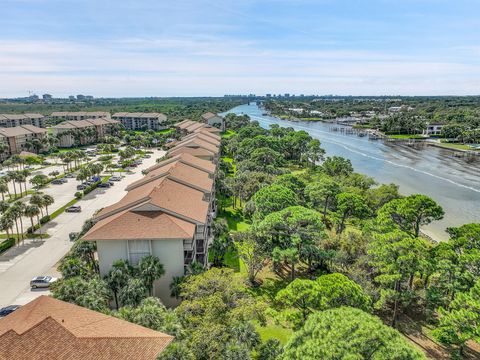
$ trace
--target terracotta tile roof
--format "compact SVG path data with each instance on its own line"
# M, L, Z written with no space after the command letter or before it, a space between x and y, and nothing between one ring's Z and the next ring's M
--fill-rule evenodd
M207 131L208 132L212 133L217 134L221 133L221 130L213 126L205 126L205 127L198 129L201 130L203 132Z
M95 125L90 122L92 120L68 120L70 121L65 121L58 124L54 126L52 126L52 128L61 129L71 129L82 128L91 127Z
M211 161L198 158L190 154L184 153L179 154L166 159L146 169L147 173L154 170L166 165L167 164L175 161L179 161L183 163L194 167L210 173L210 174L214 174L216 169L216 165Z
M147 183L165 176L173 180L207 193L211 193L213 186L213 179L211 178L209 173L177 160L166 164L151 171L145 176L129 185L126 189L128 191Z
M195 232L195 225L191 223L160 211L144 211L126 210L101 220L92 227L82 239L90 241L103 240L133 240L146 239L155 240L192 238Z
M205 127L203 127L198 129L193 133L200 133L202 134L210 137L220 141L221 140L221 136L210 131L209 132L209 128Z
M220 151L219 150L218 146L216 146L197 137L198 138L186 139L188 140L183 140L177 143L173 149L176 149L180 147L187 147L198 148L198 147L206 149L216 154Z
M179 122L174 124L175 127L178 127L184 124L188 124L186 123L191 124L192 122L193 121L189 119L185 119Z
M216 114L211 112L208 112L204 114L203 113L202 117L205 121L206 120L210 119L219 115Z
M205 223L208 213L209 202L204 200L204 192L195 189L189 186L182 184L167 177L161 177L161 178L148 182L131 190L118 202L101 210L97 215L97 219L101 219L127 209L136 209L138 211L147 207L154 209L163 210L168 213L188 221L200 223Z
M215 155L215 153L206 149L200 148L191 148L183 146L181 146L173 149L167 152L171 156L175 156L181 154L189 154L193 156L201 158L204 157L213 158Z
M184 121L180 123L177 127L181 129L182 130L184 130L190 126L195 124L198 123L191 120L184 120Z
M22 125L19 127L22 127L27 130L33 133L39 134L43 133L47 133L47 131L46 129L37 127L33 125Z
M120 112L112 115L112 117L129 118L156 118L161 121L163 121L167 120L167 116L165 114L161 113L136 113Z
M98 126L102 125L106 125L110 123L107 119L103 118L97 118L95 119L88 119L84 120L94 125Z
M220 146L220 140L215 139L203 133L192 133L183 138L182 141L186 140L193 139L197 138L203 140L212 144L218 147Z
M28 117L30 119L37 119L44 118L44 115L37 113L25 113L24 116Z
M46 133L48 131L45 129L39 128L32 125L22 125L20 126L13 127L7 128L0 128L0 134L6 137L12 137L25 135L32 134L42 133Z
M185 128L186 131L189 132L193 132L198 129L204 126L204 124L196 122L192 124Z
M78 116L86 116L105 117L110 117L110 113L108 112L100 112L102 111L90 112L80 111L78 112L53 112L52 111L51 116L56 117Z
M62 359L89 360L97 359L102 360L155 359L174 338L169 335L159 332L84 308L45 296L41 296L0 320L0 358L34 360L47 359L51 360Z

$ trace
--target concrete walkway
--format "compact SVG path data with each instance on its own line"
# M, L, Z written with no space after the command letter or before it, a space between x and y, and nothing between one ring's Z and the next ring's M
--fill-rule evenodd
M44 291L30 291L29 282L33 277L43 275L56 275L54 267L58 262L69 250L73 244L69 239L69 233L80 231L85 221L90 218L99 209L117 202L126 194L125 187L129 184L143 177L140 171L154 164L156 159L163 156L165 152L156 150L150 159L144 159L143 164L134 170L134 174L126 175L124 179L111 188L105 189L96 189L76 204L82 206L82 213L63 213L42 228L42 232L47 232L51 237L42 241L38 240L25 242L25 245L11 249L0 256L0 307L15 304L21 305L47 292Z

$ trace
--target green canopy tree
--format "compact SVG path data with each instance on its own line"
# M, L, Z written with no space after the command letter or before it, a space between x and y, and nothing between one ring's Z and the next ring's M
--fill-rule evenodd
M325 176L316 181L311 183L306 186L305 191L305 195L309 206L314 208L322 212L324 222L326 221L327 211L330 207L336 203L336 197L341 191L341 189L337 182L330 177Z
M310 314L315 311L320 311L343 306L349 306L359 308L368 312L371 307L371 299L363 290L359 285L342 274L334 273L335 274L323 275L314 280L305 280L297 279L292 282L285 288L278 292L275 299L284 309L282 315L297 328L304 324Z
M279 262L284 261L290 265L291 271L291 279L295 280L295 264L301 259L310 263L318 254L319 247L310 245L319 245L322 240L325 236L324 227L320 214L314 210L308 209L301 206L292 206L266 216L264 220L254 226L264 250L271 255L275 262Z
M403 231L409 234L413 237L418 237L420 233L420 227L429 224L433 221L442 219L444 214L443 209L433 200L427 196L418 194L414 194L403 198L393 200L385 204L378 212L378 219L382 222L395 224Z
M328 175L332 177L344 176L345 177L350 175L353 171L353 167L350 160L337 156L327 157L325 161L323 162L322 167L323 172Z
M415 274L423 274L428 265L427 260L427 256L430 245L426 240L419 238L412 238L408 234L399 231L385 234L377 234L370 243L367 251L370 263L376 275L374 279L380 288L380 298L376 304L376 308L392 308L392 316L391 325L395 326L397 319L400 305L406 306L411 303L415 295L413 287L413 282Z
M319 359L326 360L346 359L397 360L418 360L425 359L424 355L417 350L405 340L399 332L383 324L380 319L355 308L341 307L311 314L303 328L293 334L286 346L282 359L287 360L315 360Z
M467 341L472 340L480 342L480 279L468 292L456 294L448 309L442 308L439 309L440 318L438 327L434 331L434 336L440 341L445 344L458 346L460 355L463 355Z
M336 196L337 208L337 228L336 230L337 234L341 234L345 230L346 221L350 218L354 217L359 218L363 218L369 215L370 211L366 203L365 199L361 196L354 193L345 192L339 194Z
M271 184L272 185L261 188L253 197L253 201L255 208L254 219L260 220L269 214L286 208L290 206L298 205L298 199L296 194L291 190L284 186Z

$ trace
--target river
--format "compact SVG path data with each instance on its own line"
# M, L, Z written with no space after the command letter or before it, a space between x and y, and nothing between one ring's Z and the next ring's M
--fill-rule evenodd
M407 195L415 193L428 195L442 206L445 212L445 218L422 228L426 234L437 240L448 240L448 235L445 231L446 227L457 226L467 223L480 222L480 157L470 163L463 158L454 157L452 151L429 146L417 149L404 145L394 145L381 140L373 141L365 137L360 137L331 131L332 124L317 122L293 122L262 115L262 110L254 102L236 107L225 113L248 114L251 119L259 122L261 126L267 128L272 124L278 124L284 127L291 127L297 130L305 130L313 137L319 139L328 156L336 155L350 159L356 171L372 177L379 183L394 183L399 185L401 193Z

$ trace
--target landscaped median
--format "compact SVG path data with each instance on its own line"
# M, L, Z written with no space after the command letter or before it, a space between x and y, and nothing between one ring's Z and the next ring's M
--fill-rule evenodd
M110 176L104 176L101 181L96 182L89 187L87 192L84 191L81 197L72 199L66 204L53 212L49 215L42 217L39 224L38 223L34 225L33 232L31 225L27 230L27 231L24 235L25 238L48 238L49 236L47 233L43 234L38 234L32 233L38 230L42 226L53 220L64 212L69 207L75 204L85 195L97 188L100 183L104 183L109 180ZM9 238L0 243L0 254L4 252L15 245L16 241L15 240L19 237L17 233ZM0 235L0 239L1 238L8 235Z

